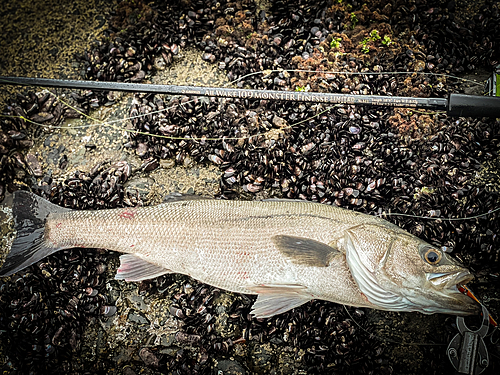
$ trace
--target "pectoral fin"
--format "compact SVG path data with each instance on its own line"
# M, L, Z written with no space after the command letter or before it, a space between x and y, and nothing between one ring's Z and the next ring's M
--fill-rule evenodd
M334 256L341 254L337 249L324 243L308 238L285 235L277 235L272 237L273 242L280 252L293 262L297 264L320 267L327 267Z
M120 256L120 265L114 278L118 280L135 281L141 281L154 278L172 272L172 271L148 262L138 257L131 254L125 254Z
M258 294L257 301L253 304L251 314L258 318L266 318L283 313L301 305L313 299L311 296L305 293L306 287L299 285L258 285L260 286L249 287L249 289Z

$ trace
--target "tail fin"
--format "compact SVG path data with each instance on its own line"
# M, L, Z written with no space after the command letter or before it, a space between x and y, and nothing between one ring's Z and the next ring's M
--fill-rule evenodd
M16 191L14 194L13 209L13 214L15 222L16 237L2 267L0 269L0 277L9 276L35 263L60 249L61 248L55 248L45 241L44 237L46 217L51 213L71 211L70 209L64 208L51 203L44 199L30 192L24 191Z

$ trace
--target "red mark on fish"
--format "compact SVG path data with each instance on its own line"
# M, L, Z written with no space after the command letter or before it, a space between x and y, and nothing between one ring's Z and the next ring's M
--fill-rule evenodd
M119 215L120 218L129 219L133 219L135 215L135 212L129 209L125 210Z
M239 279L249 279L249 277L248 272L242 271L238 271L237 274Z
M244 251L241 251L237 252L238 257L245 256L249 256L253 255L249 252L251 251L242 250Z

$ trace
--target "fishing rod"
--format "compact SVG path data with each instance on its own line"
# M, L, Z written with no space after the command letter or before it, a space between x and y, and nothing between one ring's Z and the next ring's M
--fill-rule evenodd
M500 97L492 96L480 96L450 93L448 98L428 98L348 94L267 90L190 86L149 84L114 82L51 79L43 78L10 77L0 77L0 84L11 85L22 85L76 89L135 92L176 95L186 95L248 99L278 100L300 102L315 102L333 104L362 105L412 108L444 111L450 116L477 117L500 117Z

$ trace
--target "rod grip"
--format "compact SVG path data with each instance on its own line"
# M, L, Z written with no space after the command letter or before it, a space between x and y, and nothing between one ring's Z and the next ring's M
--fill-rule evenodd
M500 117L500 97L467 95L463 94L452 94L449 95L447 113L449 116L468 117L475 117L479 118L484 117L489 117L496 118Z

